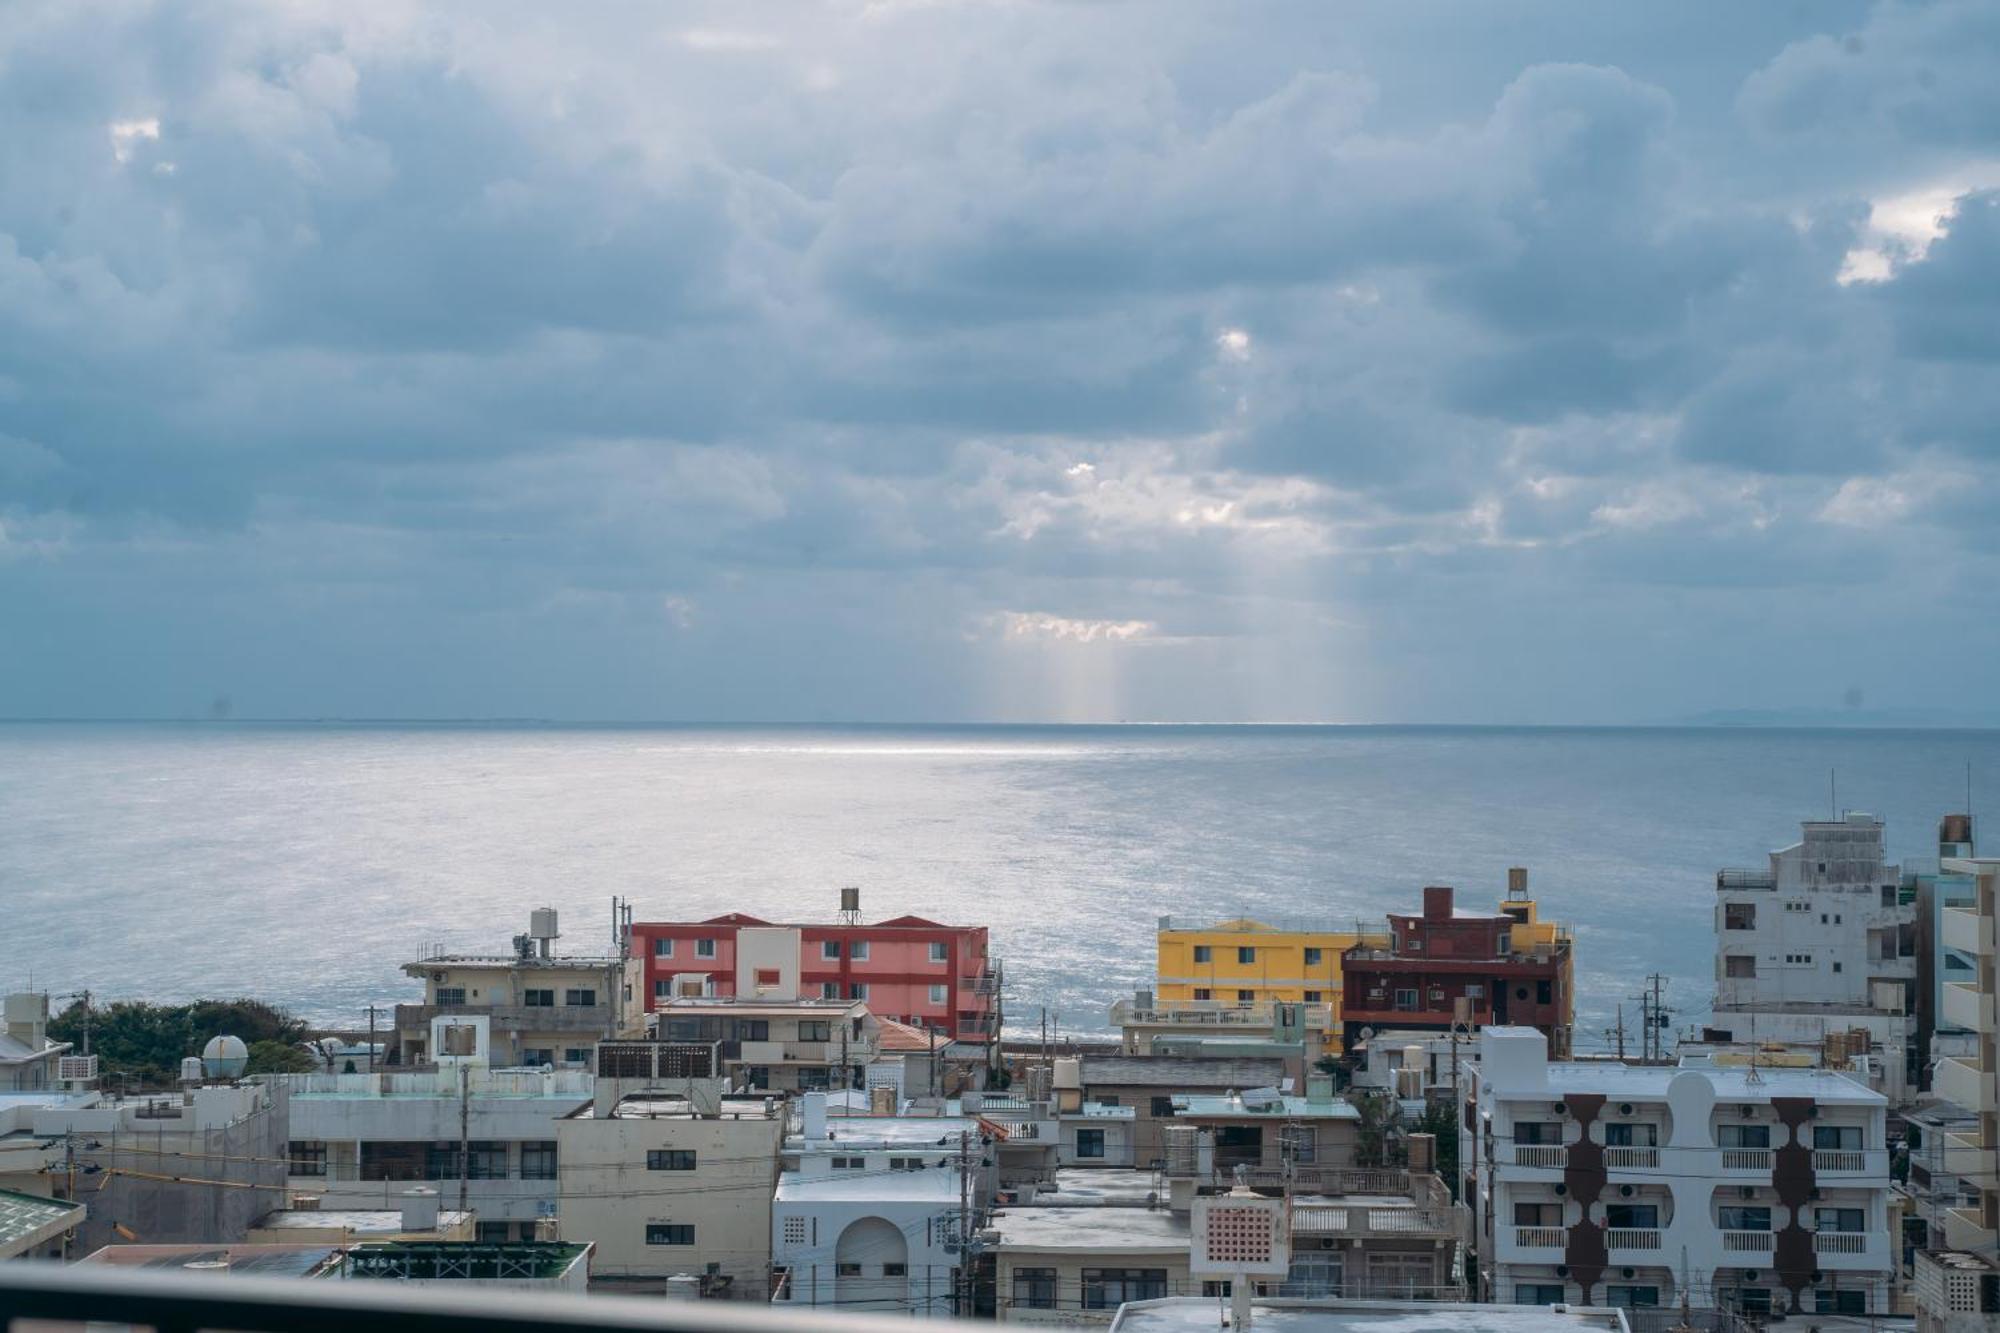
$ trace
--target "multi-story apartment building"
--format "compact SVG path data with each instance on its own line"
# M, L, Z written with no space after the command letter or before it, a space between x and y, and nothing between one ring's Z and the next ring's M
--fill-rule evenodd
M272 1076L287 1089L290 1112L290 1189L294 1195L314 1197L321 1211L398 1208L414 1186L427 1186L449 1207L476 1213L476 1239L491 1242L535 1240L537 1222L557 1216L561 1190L556 1122L592 1101L592 1076L586 1069L491 1069L484 1046L484 1016L471 1020L435 1019L434 1027L463 1022L475 1028L471 1055L443 1055L436 1069L358 1074L321 1073ZM433 1046L451 1045L434 1034Z
M591 1102L555 1123L562 1182L558 1225L562 1240L596 1244L593 1279L640 1289L662 1290L667 1279L684 1273L698 1277L704 1295L760 1301L770 1298L771 1208L785 1124L783 1103L772 1096L729 1096L722 1081L709 1076L715 1057L713 1047L653 1042L620 1042L601 1045Z
M529 932L515 936L507 954L480 955L431 950L402 970L425 984L424 1003L396 1006L387 1063L404 1066L429 1064L440 1054L429 1045L431 1021L440 1016L484 1016L490 1024L494 1065L588 1067L596 1042L637 1034L643 1021L642 962L631 956L564 956L553 953L553 941L558 938L556 911L546 908L532 912Z
M1765 869L1724 869L1717 873L1715 1029L1737 1040L1812 1045L1839 1033L1852 1043L1861 1032L1881 1056L1892 1100L1900 1102L1918 1082L1914 1059L1917 930L1913 900L1903 894L1901 868L1885 862L1883 822L1871 815L1851 812L1838 821L1804 821L1801 841L1771 853Z
M1139 990L1130 1000L1120 999L1111 1005L1110 1021L1121 1030L1121 1045L1127 1054L1279 1054L1298 1065L1297 1076L1323 1056L1341 1052L1340 1032L1334 1004L1273 1000L1158 999L1151 991Z
M47 1036L49 1003L47 994L36 992L22 992L6 995L4 1002L4 1030L0 1030L0 1092L34 1091L56 1087L58 1083L58 1060L71 1052L71 1043L51 1042Z
M1267 1013L1275 1001L1308 1007L1319 1033L1330 1033L1337 1047L1344 984L1343 955L1357 944L1381 945L1387 942L1384 929L1327 924L1310 927L1274 925L1245 917L1204 924L1163 916L1158 923L1156 965L1157 998L1141 1008L1168 1015L1186 1006L1188 1013L1245 1007Z
M655 1002L692 993L722 997L752 994L739 967L739 948L756 949L763 973L784 972L783 940L791 940L791 967L798 981L791 995L828 1000L862 1000L874 1012L967 1042L989 1043L997 1036L1000 1013L1000 970L984 926L953 926L909 915L874 923L860 923L856 898L844 898L843 922L779 925L737 912L697 922L639 922L632 927L635 950L645 960L644 993Z
M1108 1106L1126 1106L1134 1109L1133 1135L1135 1161L1143 1168L1162 1158L1162 1128L1175 1118L1174 1096L1184 1093L1228 1094L1237 1091L1278 1086L1290 1071L1287 1061L1270 1057L1200 1057L1089 1055L1074 1059L1057 1059L1053 1066L1053 1088L1060 1105L1072 1106L1090 1102Z
M717 1048L720 1072L734 1087L785 1093L864 1087L868 1070L880 1054L880 1026L864 1001L694 997L678 996L659 1002L647 1021L650 1035L667 1042L712 1044Z
M1462 1119L1459 1159L1463 1197L1474 1202L1480 1297L1498 1302L1671 1306L1685 1294L1691 1306L1766 1313L1887 1313L1892 1307L1899 1258L1886 1139L1887 1100L1844 1075L1825 1070L1647 1066L1548 1060L1546 1037L1534 1029L1489 1027L1482 1032Z
M1916 929L1916 1036L1913 1060L1927 1088L1930 1065L1937 1056L1973 1054L1976 1034L1944 1018L1942 1011L1946 987L1953 983L1976 983L1977 958L1942 943L1943 912L1948 908L1974 906L1975 882L1971 875L1945 870L1947 861L1961 861L1976 856L1973 821L1969 814L1947 814L1940 819L1936 857L1907 860L1903 866L1903 897L1912 900Z
M1421 915L1390 915L1387 944L1359 943L1345 953L1346 995L1341 1013L1346 1045L1353 1047L1374 1031L1388 1028L1448 1031L1461 1022L1469 1029L1487 1025L1528 1025L1544 1031L1558 1056L1567 1055L1574 1018L1573 940L1566 928L1540 918L1537 904L1528 894L1526 869L1511 868L1507 896L1492 916L1457 910L1451 886L1425 887Z
M1996 880L2000 880L2000 858L1983 857L1946 860L1945 869L1971 878L1975 884L1973 904L1943 911L1942 944L1976 960L1975 979L1946 984L1941 1017L1975 1035L1970 1054L1939 1058L1934 1070L1933 1092L1975 1118L1967 1133L1945 1132L1940 1173L1956 1181L1956 1194L1970 1203L1942 1210L1943 1247L1953 1250L1992 1252L2000 1240L2000 1113L2000 1023L1996 1023Z

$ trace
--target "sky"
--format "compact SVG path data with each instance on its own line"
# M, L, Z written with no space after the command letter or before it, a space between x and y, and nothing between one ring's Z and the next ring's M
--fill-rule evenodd
M2000 3L1243 3L834 0L816 4L12 3L0 12L0 717L524 717L619 720L1656 722L1726 710L1991 711L2000 627Z

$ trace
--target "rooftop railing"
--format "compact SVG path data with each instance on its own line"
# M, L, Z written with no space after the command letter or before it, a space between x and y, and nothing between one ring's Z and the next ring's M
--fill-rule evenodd
M12 1320L30 1319L147 1327L159 1333L194 1333L206 1329L228 1329L248 1333L345 1333L364 1326L374 1333L620 1333L631 1330L666 1330L672 1333L800 1333L808 1327L795 1315L752 1302L645 1302L515 1290L449 1290L390 1282L349 1282L128 1271L106 1266L60 1266L18 1261L0 1266L0 1315ZM913 1333L924 1321L843 1314L836 1325L852 1333ZM811 1327L835 1317L822 1315Z

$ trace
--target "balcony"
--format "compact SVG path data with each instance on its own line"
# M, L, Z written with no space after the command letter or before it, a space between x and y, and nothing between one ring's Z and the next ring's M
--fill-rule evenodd
M1944 1058L1937 1063L1932 1089L1941 1098L1976 1114L1994 1111L1993 1078L1975 1065L1956 1058Z
M1977 1133L1961 1134L1947 1132L1943 1134L1942 1173L1959 1178L1982 1188L1989 1188L1996 1184L1996 1175L2000 1175L1994 1150L1983 1145Z
M614 1015L610 1006L543 1006L466 1004L462 1005L398 1005L395 1009L395 1022L398 1030L427 1029L432 1019L441 1016L487 1017L494 1032L498 1034L517 1032L595 1034L609 1037L613 1033Z
M999 993L999 979L996 973L988 969L977 974L961 976L958 981L960 989L979 996L992 996Z
M1869 1249L1867 1233L1855 1232L1816 1232L1813 1239L1814 1252L1818 1254L1865 1254Z
M1984 956L1995 953L1993 922L1982 918L1975 909L1948 907L1942 913L1941 935L1944 946L1969 954Z
M1775 877L1769 869L1738 868L1725 868L1717 871L1716 884L1718 892L1748 890L1775 891Z
M1873 1165L1876 1174L1886 1174L1886 1162L1879 1160L1871 1164L1871 1154L1863 1150L1814 1150L1812 1159L1814 1172L1822 1174L1859 1174L1868 1173Z
M1463 1235L1464 1211L1455 1207L1335 1205L1300 1205L1293 1210L1292 1230L1295 1235L1359 1239L1371 1237L1458 1239Z
M1723 1249L1728 1252L1769 1253L1774 1250L1774 1233L1769 1231L1722 1231Z
M1948 983L1942 987L1942 1017L1949 1024L1974 1032L1990 1032L1995 1030L1995 1004L1993 996L1982 994L1976 985L1965 983Z
M1721 1168L1726 1173L1744 1173L1769 1174L1773 1168L1773 1150L1757 1148L1722 1148L1721 1153Z
M342 1333L362 1327L373 1333L631 1333L635 1330L708 1333L726 1325L734 1333L801 1333L800 1317L772 1310L760 1302L733 1301L723 1310L713 1302L628 1301L550 1292L493 1289L468 1281L418 1285L395 1280L311 1281L236 1275L219 1277L95 1266L85 1269L48 1264L0 1263L0 1313L13 1320L62 1321L61 1326L138 1326L171 1333L224 1328L245 1333ZM849 1333L912 1333L928 1321L843 1313L839 1325Z
M1516 1227L1514 1231L1514 1244L1522 1249L1545 1249L1562 1250L1565 1244L1566 1234L1562 1227Z
M1944 1210L1945 1247L1949 1249L1975 1251L1990 1251L1994 1242L1994 1233L1984 1228L1980 1209L1975 1205Z
M1111 1005L1110 1014L1112 1025L1120 1027L1226 1028L1231 1027L1268 1028L1273 1022L1272 1001L1235 1005L1214 1001L1164 1001L1145 1008L1126 1000L1117 1000ZM1325 1031L1331 1022L1331 1007L1323 1004L1302 1004L1304 1025L1308 1030Z
M1623 1146L1612 1146L1605 1149L1605 1163L1608 1169L1656 1169L1659 1164L1659 1150L1655 1147Z
M1662 1230L1651 1228L1640 1229L1614 1228L1606 1230L1605 1237L1607 1248L1611 1252L1628 1251L1659 1251L1662 1247Z
M1547 1169L1564 1169L1567 1163L1567 1147L1558 1145L1512 1144L1512 1163L1520 1167Z

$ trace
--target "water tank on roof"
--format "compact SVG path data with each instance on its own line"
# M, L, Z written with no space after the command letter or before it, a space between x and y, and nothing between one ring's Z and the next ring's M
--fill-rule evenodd
M248 1051L243 1041L232 1035L219 1035L210 1039L203 1048L201 1059L203 1070L210 1079L234 1079L240 1077L247 1067Z
M552 940L559 937L557 910L551 907L535 908L531 913L529 936L537 940Z
M200 1084L204 1079L204 1064L201 1057L189 1056L181 1060L180 1073L180 1083L193 1085Z

